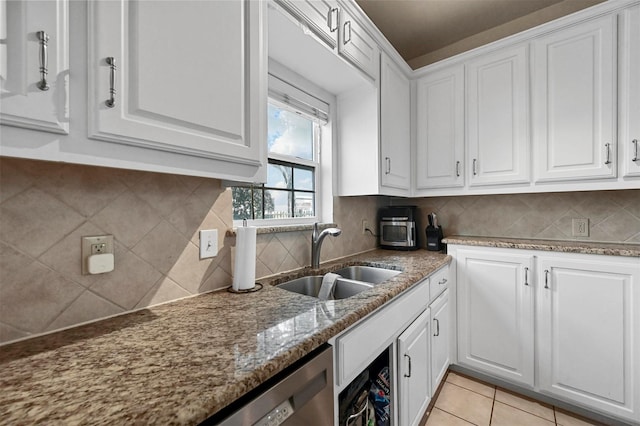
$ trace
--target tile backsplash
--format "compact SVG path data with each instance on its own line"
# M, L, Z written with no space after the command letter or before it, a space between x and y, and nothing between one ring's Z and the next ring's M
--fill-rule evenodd
M474 196L424 198L410 201L419 207L424 227L427 223L426 215L431 212L436 213L445 235L483 236L564 240L575 240L640 243L640 190L621 190L619 191L602 191ZM588 218L590 230L588 237L572 237L572 218ZM392 204L407 204L406 200L393 199Z
M224 231L232 227L231 192L214 179L25 160L0 157L0 343L34 335L228 286L232 281L232 263L235 238L226 236ZM640 243L640 190L616 191L422 198L409 200L383 197L334 197L334 220L343 231L341 237L324 239L321 261L325 261L372 249L377 245L376 237L361 232L362 218L375 227L377 210L387 204L418 204L426 226L426 213L436 211L446 234L561 239L571 239L571 218L590 218L590 240ZM309 265L311 230L258 235L256 276L260 277ZM102 275L81 275L80 236L114 234L116 270ZM199 229L219 229L219 253L214 259L199 260L198 243Z
M232 227L231 191L222 187L220 180L0 157L0 343L42 333L227 286L232 283L232 250L236 238L225 236L225 230ZM324 239L322 261L372 249L376 244L375 237L361 234L361 218L374 224L377 208L384 199L380 197L356 197L343 199L335 197L334 219L344 231L340 237ZM258 235L256 277L310 265L310 231ZM115 271L100 275L81 275L80 236L113 234L115 238ZM214 259L199 260L198 230L212 228L219 229L219 253Z

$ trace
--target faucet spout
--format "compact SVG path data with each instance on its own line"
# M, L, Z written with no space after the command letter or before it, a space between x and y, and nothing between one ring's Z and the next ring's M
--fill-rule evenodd
M311 266L315 269L319 268L320 260L320 252L323 240L328 234L335 237L341 235L341 229L337 228L328 228L320 232L318 228L318 224L317 222L313 224L312 241L312 250L311 248L312 259Z

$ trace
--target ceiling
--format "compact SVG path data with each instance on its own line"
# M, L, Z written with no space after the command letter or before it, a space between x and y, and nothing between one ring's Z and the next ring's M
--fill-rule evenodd
M605 0L355 0L358 4L402 56L414 69L533 27L604 1Z

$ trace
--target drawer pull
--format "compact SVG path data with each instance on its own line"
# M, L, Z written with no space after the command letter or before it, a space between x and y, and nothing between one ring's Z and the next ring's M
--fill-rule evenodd
M110 96L108 100L105 103L107 107L112 108L115 106L115 97L116 91L115 87L116 69L116 63L114 57L107 57L106 60L107 63L110 67L110 76L109 80L110 88L109 90Z
M638 141L639 140L635 139L631 142L634 144L634 156L631 160L635 162L639 160L638 155Z
M524 268L525 273L525 277L524 282L525 286L529 286L528 279L529 268L527 267Z
M405 357L408 358L408 374L406 373L405 372L404 377L408 377L407 378L411 377L411 369L412 371L411 362L411 358L408 354L404 354Z
M545 276L545 289L549 289L549 270L545 270L544 272Z
M338 8L330 8L328 13L327 22L329 29L331 32L335 32L338 28Z
M434 336L436 336L436 337L440 335L439 328L439 320L436 318L434 318L434 320L436 324L436 333L435 331Z
M346 21L343 26L343 44L346 45L350 42L351 42L351 21ZM347 29L348 26L348 31Z
M449 281L445 278L444 278L438 282L439 285L443 285L447 283Z
M605 145L605 149L606 157L604 164L607 165L611 164L610 155L610 151L611 151L610 147L610 143L606 143Z
M38 38L40 46L39 55L39 61L40 81L36 84L39 90L46 91L50 88L47 82L48 66L48 47L49 35L44 31L38 31L36 34Z

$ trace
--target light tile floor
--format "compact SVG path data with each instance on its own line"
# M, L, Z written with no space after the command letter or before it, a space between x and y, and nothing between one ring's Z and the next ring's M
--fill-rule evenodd
M492 385L451 372L449 372L429 416L423 426L468 426L472 425L483 426L493 425L498 426L549 426L553 425L570 426L603 426L601 424L564 411L557 408L505 390Z

